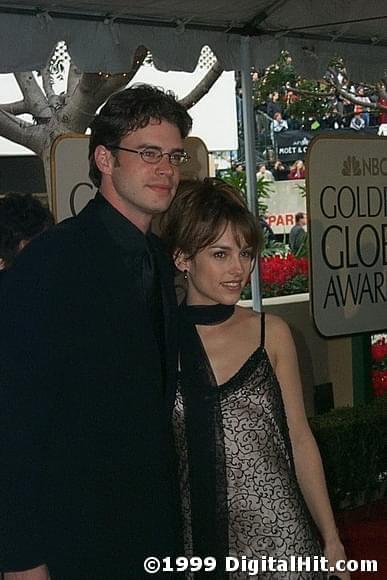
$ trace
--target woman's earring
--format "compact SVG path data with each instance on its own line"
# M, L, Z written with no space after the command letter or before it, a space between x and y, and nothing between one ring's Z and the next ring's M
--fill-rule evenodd
M188 271L186 268L183 273L184 275L184 279L187 280L188 280Z

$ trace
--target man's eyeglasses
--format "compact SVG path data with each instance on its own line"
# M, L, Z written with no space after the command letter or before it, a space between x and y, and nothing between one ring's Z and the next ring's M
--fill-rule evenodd
M116 145L110 145L106 147L111 150L121 150L140 155L143 161L150 164L155 164L159 163L164 156L168 157L170 164L174 166L180 166L184 164L189 161L190 157L186 152L177 152L171 153L163 152L157 148L153 148L149 147L141 150L136 150Z

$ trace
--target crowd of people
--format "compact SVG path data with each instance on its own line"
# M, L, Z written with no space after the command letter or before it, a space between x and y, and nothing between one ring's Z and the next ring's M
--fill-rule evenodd
M386 90L380 92L379 96L370 93L364 85L351 85L345 78L340 77L341 85L346 94L351 94L357 101L353 102L332 89L332 94L329 98L329 104L324 115L305 118L298 118L291 114L291 106L302 97L293 90L290 81L286 82L280 90L276 90L269 94L267 102L257 107L266 114L271 121L268 129L263 125L263 130L270 134L273 150L277 151L279 135L289 131L296 131L301 130L308 131L328 129L348 129L358 132L371 127L380 135L387 135L387 101ZM305 175L305 167L302 159L298 159L290 164L285 164L280 158L274 161L268 160L257 168L257 179L264 179L268 181L278 181L286 179L303 179ZM375 109L370 106L374 103L386 108ZM253 79L258 80L258 73L252 72ZM288 70L292 71L291 60L289 56Z
M277 160L273 163L262 163L258 165L257 174L256 173L257 180L264 180L268 182L277 181L305 179L305 166L303 160L298 160L288 167L281 160Z
M357 100L354 102L333 91L326 113L321 116L314 116L303 119L296 118L289 114L289 105L301 98L286 83L282 91L275 91L269 95L267 103L259 108L272 119L271 128L274 134L289 130L341 129L350 128L357 131L369 126L378 127L387 123L387 110L371 108L370 104L378 104L387 107L387 97L383 96L376 97L372 95L368 96L366 88L362 85L348 87L344 84L343 88Z
M280 160L276 160L275 162L263 162L258 164L256 174L257 181L261 180L268 182L303 179L305 178L305 165L303 160L299 159L289 166L285 164ZM238 162L231 166L231 171L237 173L245 171L245 167L243 163L238 163Z
M21 234L12 264L6 268L0 291L0 568L6 580L141 580L160 570L156 577L174 578L179 556L195 556L196 568L185 567L184 578L246 579L244 569L226 572L226 558L287 561L293 556L320 561L323 553L332 567L346 558L330 505L320 455L305 414L295 346L288 325L278 317L237 306L241 291L249 280L262 244L262 233L255 217L249 212L239 190L213 178L179 184L181 166L189 160L183 141L191 129L192 119L171 93L141 84L112 95L91 123L89 158L91 179L99 191L78 215L52 227L48 218L30 235ZM282 569L264 576L278 580L327 579L324 568L311 572ZM184 278L185 292L181 305L177 306L173 266ZM217 560L211 572L196 563L210 555ZM153 218L161 216L161 239L151 231ZM337 577L348 580L349 574L335 569Z

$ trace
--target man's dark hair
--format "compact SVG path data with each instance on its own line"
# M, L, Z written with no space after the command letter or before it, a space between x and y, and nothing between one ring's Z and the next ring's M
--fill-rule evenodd
M94 155L95 150L98 145L110 146L119 144L120 140L129 133L147 126L151 119L161 122L166 121L176 126L184 139L192 128L192 119L184 107L178 103L174 94L150 85L141 84L133 86L112 95L92 122L90 126L89 159L90 166L89 175L91 180L95 186L99 187L101 182L101 174L95 162Z
M302 218L303 220L305 216L304 212L299 212L295 214L295 220L297 224Z
M0 199L0 257L4 262L6 268L11 267L16 257L20 250L19 246L22 241L28 242L41 233L50 226L54 224L54 219L48 208L44 207L38 199L30 194L9 193Z

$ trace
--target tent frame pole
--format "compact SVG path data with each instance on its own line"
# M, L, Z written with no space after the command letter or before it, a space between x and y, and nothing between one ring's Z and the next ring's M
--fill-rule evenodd
M242 99L242 109L245 152L246 174L247 204L251 212L256 216L256 160L254 111L252 95L251 62L250 37L242 35L240 48L241 60L241 77ZM261 312L261 297L260 290L258 260L251 275L251 282L253 310Z

